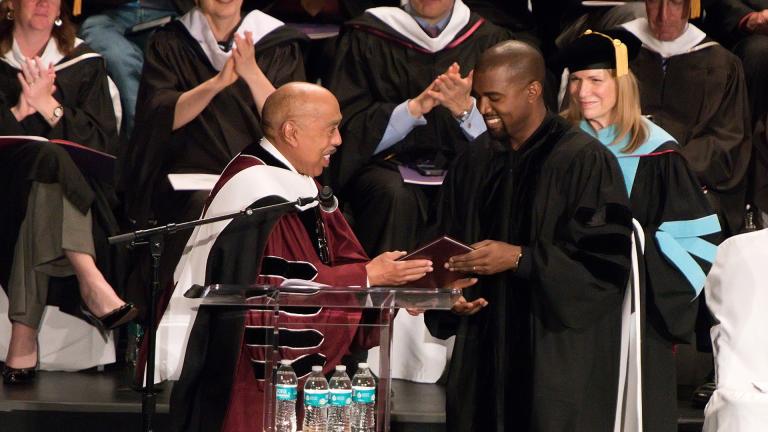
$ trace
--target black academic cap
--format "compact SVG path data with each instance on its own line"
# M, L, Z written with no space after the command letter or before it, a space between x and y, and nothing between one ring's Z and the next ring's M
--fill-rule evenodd
M633 34L623 29L614 29L603 32L588 30L562 51L561 64L572 72L590 69L616 69L616 77L625 75L628 71L628 62L635 57L639 51L641 43Z

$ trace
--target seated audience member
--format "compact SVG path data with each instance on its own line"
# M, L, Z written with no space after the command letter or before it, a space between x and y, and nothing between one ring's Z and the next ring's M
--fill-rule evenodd
M498 42L510 38L509 32L488 22L473 12L460 0L412 0L401 8L389 7L373 8L345 25L338 45L337 60L328 88L338 97L344 115L340 131L346 143L332 163L329 179L346 205L345 211L353 216L351 224L367 253L372 256L387 250L412 250L430 238L422 238L434 208L434 198L439 187L404 183L398 167L424 162L433 164L436 169L445 168L457 152L486 129L468 93L471 85L470 73L480 52ZM446 359L446 350L443 342L423 343L429 337L420 317L410 317L401 312L395 324L395 332L407 332L395 336L392 358L393 376L423 382L435 382L442 374ZM455 98L456 92L467 93L460 99Z
M445 101L446 107L435 97L445 78L445 87L468 87L469 78L461 79L473 69L477 53L510 36L508 32L487 22L469 10L461 0L445 0L433 1L413 0L402 8L384 7L369 9L360 17L347 23L339 41L338 60L329 87L339 99L344 117L340 128L346 144L332 164L331 179L337 186L336 190L349 204L354 220L353 227L367 252L372 255L385 250L409 250L415 247L426 222L435 188L403 183L397 165L428 161L443 169L457 151L468 143L468 139L462 129L474 139L484 128L470 98L460 101ZM455 81L439 76L445 73L454 75Z
M108 9L90 11L100 6L100 1L86 2L89 10L85 11L89 16L80 27L79 34L92 49L101 54L106 62L109 75L113 78L119 90L124 124L120 130L121 135L127 140L133 130L136 102L144 57L144 45L149 34L154 28L132 34L127 34L133 26L164 17L174 17L191 9L195 4L190 0L121 0L117 6L115 1L106 1Z
M519 41L506 41L483 52L475 68L473 88L488 129L450 168L443 189L440 216L442 230L455 238L471 243L475 251L449 259L449 270L480 275L477 285L465 290L464 298L455 304L452 312L427 312L426 321L432 334L441 338L457 335L447 385L446 423L448 431L608 431L613 429L619 373L621 306L630 266L631 222L629 203L615 156L594 139L547 109L541 97L545 70L543 57L536 49Z
M568 87L569 101L568 108L563 114L566 119L597 139L616 156L631 205L632 215L644 231L644 250L640 268L642 272L641 299L633 302L631 310L640 311L639 345L643 351L641 359L627 364L642 364L642 395L630 389L620 414L629 430L677 431L677 390L674 345L692 342L698 309L698 295L704 287L705 274L714 258L716 246L702 239L716 240L720 229L717 216L711 208L694 174L688 167L674 138L641 115L639 93L635 77L628 69L628 62L639 50L640 42L626 31L616 30L602 33L589 31L565 49L566 65L570 72ZM631 401L643 400L641 420ZM626 292L625 303L634 295ZM624 316L629 329L630 314Z
M305 37L276 19L256 10L241 18L242 0L227 3L216 0L202 0L199 5L179 19L158 30L149 42L140 87L135 131L124 157L120 183L125 192L128 215L140 227L196 219L208 194L208 190L174 191L166 175L174 173L201 173L218 175L232 158L247 145L262 136L259 124L262 105L276 85L305 78L300 44ZM162 287L170 280L170 271L178 260L189 233L185 231L169 237L163 257Z
M706 9L708 13L704 22L708 33L712 31L714 37L726 44L741 60L745 76L752 118L753 146L750 179L751 185L748 198L759 210L755 221L759 226L768 227L768 82L766 78L768 74L768 0L718 0Z
M716 389L705 409L704 432L755 432L764 431L768 422L768 318L765 311L768 306L768 293L766 289L768 253L768 228L759 231L734 236L723 242L718 249L716 259L707 279L705 289L708 306L717 324L712 328L712 343L717 374L716 379Z
M318 25L321 33L329 32L329 24L333 28L361 14L368 8L378 6L396 6L400 4L399 0L260 0L254 3L250 1L249 5L254 5L261 10L288 23L294 24L299 23L303 28L312 31L312 26ZM319 80L325 85L336 57L336 47L337 37L326 34L311 40L305 56L308 82L315 82Z
M624 2L624 4L613 6L585 6L582 0L531 0L532 12L536 22L545 54L551 55L568 45L586 30L591 29L598 31L610 29L637 18L645 16L644 6L642 2L636 0Z
M158 340L158 370L160 379L178 379L170 399L175 430L260 431L262 426L263 387L266 346L258 341L259 329L269 325L271 312L253 310L246 313L224 314L219 320L208 316L204 307L194 316L191 307L198 304L181 295L192 285L215 283L249 284L254 283L278 284L287 279L301 279L334 286L379 286L398 285L418 279L433 269L427 260L395 261L403 252L387 252L369 261L339 209L328 212L313 204L299 208L297 212L274 216L262 224L250 219L200 226L193 232L177 271L176 289L159 327ZM270 204L318 195L318 183L312 178L320 175L342 140L338 130L341 117L338 103L330 92L314 84L290 83L278 88L265 102L262 121L264 138L243 150L228 166L209 198L203 216L212 216L240 210L246 207ZM305 345L294 336L293 343L280 349L280 357L294 360L301 388L311 365L322 364L324 373L329 374L351 348L360 343L369 348L375 341L355 326L361 319L360 309L322 309L306 317L298 310L280 318L297 330L303 323L322 332L322 342ZM186 339L193 320L194 324L187 346ZM223 369L223 374L210 372Z
M742 227L746 201L747 175L752 147L749 109L743 71L740 60L688 21L690 14L698 8L698 0L689 1L646 0L647 18L639 18L623 26L642 41L643 45L637 58L629 64L639 83L642 113L652 116L654 122L672 135L681 147L680 151L704 188L713 207L719 214L724 235L728 236L739 232Z
M465 4L474 12L497 25L509 29L514 33L521 32L526 32L529 37L535 34L535 27L532 14L529 9L528 0L464 0ZM520 38L525 38L527 34L523 34Z
M103 332L128 322L137 314L134 307L120 299L104 275L110 268L110 253L104 237L117 231L115 219L112 213L113 191L109 181L86 176L75 164L67 151L58 145L46 142L32 141L0 148L0 183L5 202L0 208L0 283L7 291L12 332L2 377L5 384L27 383L34 378L38 359L37 332L46 303L52 299L66 300L79 295L74 304L82 304L76 314L89 320ZM5 0L0 6L0 129L4 135L32 135L72 141L95 150L113 154L117 137L115 119L104 61L77 38L62 1L52 0L42 3L24 0Z

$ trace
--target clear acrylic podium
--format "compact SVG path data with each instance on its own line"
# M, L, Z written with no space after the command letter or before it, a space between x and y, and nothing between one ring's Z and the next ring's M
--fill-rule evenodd
M461 294L461 290L420 288L382 287L363 288L355 287L323 287L312 285L281 287L265 285L242 286L217 284L198 288L198 292L192 295L203 299L200 307L257 309L262 311L272 332L264 365L265 391L263 414L263 431L274 431L275 391L273 384L281 358L279 344L280 329L315 329L319 331L332 326L352 326L365 329L378 337L380 348L379 355L380 373L378 377L376 398L377 416L376 425L377 432L388 432L390 428L390 398L391 378L390 373L391 327L398 309L405 308L424 310L449 310ZM307 323L292 323L285 312L297 309L328 308L343 311L362 310L366 319L353 324L343 322Z

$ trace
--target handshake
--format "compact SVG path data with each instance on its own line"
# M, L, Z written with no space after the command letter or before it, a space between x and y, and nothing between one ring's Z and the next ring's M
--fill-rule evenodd
M413 117L418 118L428 113L435 107L439 105L443 106L450 111L454 117L459 118L465 113L472 109L472 100L470 95L472 88L472 81L473 71L469 72L466 77L461 77L459 63L453 63L444 73L440 75L420 94L416 97L408 101L407 107L409 112Z

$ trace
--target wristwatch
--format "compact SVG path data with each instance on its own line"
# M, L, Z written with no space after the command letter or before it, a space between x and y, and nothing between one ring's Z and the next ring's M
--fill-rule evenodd
M468 109L463 110L460 114L455 117L456 119L459 123L463 123L469 119L471 113L473 108L474 108L474 98L472 98L472 103L469 107Z
M63 106L59 105L54 108L52 115L49 119L51 123L52 123L63 117L64 113Z
M463 123L470 118L471 110L463 110L459 115L455 117L459 123Z

